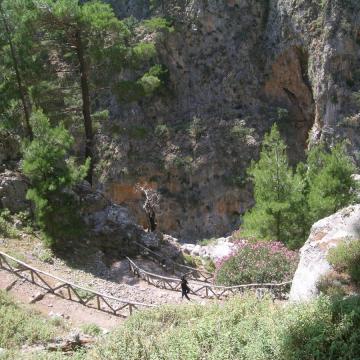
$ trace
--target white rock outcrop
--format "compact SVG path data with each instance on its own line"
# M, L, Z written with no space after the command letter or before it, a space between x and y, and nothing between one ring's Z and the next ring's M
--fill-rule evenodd
M205 259L210 259L214 261L220 260L220 259L225 257L231 254L233 250L235 245L230 241L230 237L223 237L217 239L209 245L204 245L204 246L186 243L181 245L181 250L185 253L187 253L193 256L199 256Z
M329 249L336 246L343 241L352 241L360 238L360 203L343 209L330 216L320 220L313 225L308 239L300 251L300 261L294 276L289 299L291 301L305 301L310 300L319 294L316 285L321 276L324 275L332 269L326 258Z

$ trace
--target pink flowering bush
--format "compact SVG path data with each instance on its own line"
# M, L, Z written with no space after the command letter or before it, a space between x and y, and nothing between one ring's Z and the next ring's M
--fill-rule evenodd
M264 242L250 243L243 240L237 242L235 249L232 254L222 259L216 265L216 274L215 278L216 284L221 285L230 286L253 283L273 283L291 280L295 272L298 260L298 256L296 252L289 250L280 242Z

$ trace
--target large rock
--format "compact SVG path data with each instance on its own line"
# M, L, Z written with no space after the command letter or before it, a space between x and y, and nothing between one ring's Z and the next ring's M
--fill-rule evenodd
M200 246L202 245L188 244L186 243L181 245L181 250L185 253L189 254L193 256L199 256L205 259L210 259L214 261L217 261L221 259L230 255L234 250L234 244L230 241L231 237L225 237L227 238L222 237L215 240L208 245Z
M294 277L291 289L290 296L290 301L305 301L314 298L318 293L316 285L321 276L333 269L326 259L329 249L335 247L340 243L344 241L349 241L359 239L360 235L360 203L343 209L332 215L317 222L312 226L310 236L300 251L300 261Z
M28 189L28 183L24 176L19 173L7 170L5 172L0 174L0 208L6 208L14 213L25 210L29 208L29 203L26 199L26 193Z
M87 225L89 230L89 235L94 242L106 253L111 254L115 256L128 254L133 251L137 251L136 242L141 242L145 245L152 248L158 247L160 239L157 233L146 233L143 228L138 225L131 215L126 207L120 206L113 203L105 197L103 193L92 190L88 183L84 182L76 188L76 193L80 200L82 217Z

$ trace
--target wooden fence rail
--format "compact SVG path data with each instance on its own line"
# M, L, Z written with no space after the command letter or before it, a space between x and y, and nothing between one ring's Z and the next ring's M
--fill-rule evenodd
M207 284L197 284L195 283L191 284L191 294L205 298L215 298L219 299L238 294L243 294L248 291L252 290L256 292L256 294L261 296L267 292L277 299L286 299L290 289L291 281L285 282L276 284L272 283L256 284L248 284L226 287L228 286L219 286ZM140 268L134 261L127 257L130 271L147 282L149 284L164 289L175 291L181 291L181 279L175 278L167 277L151 273Z
M134 243L142 250L144 255L162 266L166 265L166 263L170 263L166 270L176 274L176 271L180 272L186 275L189 279L207 283L211 283L213 281L214 275L213 273L204 270L200 270L186 265L181 264L169 259L165 258L159 254L155 252L143 245L137 242Z
M87 307L92 308L118 316L125 317L132 314L134 310L156 307L158 305L152 305L135 302L114 297L100 293L90 289L84 288L43 271L35 268L7 254L0 251L0 269L8 271L23 279L32 283L44 289L48 292L68 300L77 302ZM56 283L53 284L55 279Z

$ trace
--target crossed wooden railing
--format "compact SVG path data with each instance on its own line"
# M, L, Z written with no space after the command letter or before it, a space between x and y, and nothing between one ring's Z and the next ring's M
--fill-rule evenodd
M207 271L198 269L178 263L170 259L166 259L162 256L143 245L137 242L135 243L145 256L157 263L161 265L166 267L166 270L176 274L177 271L186 275L189 279L207 283L212 283L214 276L214 274ZM166 265L170 262L170 266Z
M268 292L274 297L272 298L281 300L286 299L290 289L291 281L285 282L276 284L272 283L256 284L248 284L226 287L228 286L219 286L207 284L200 284L192 283L190 294L191 294L205 298L215 298L219 299L227 297L231 295L242 294L252 290L256 292L256 294L261 296L265 293ZM146 281L149 284L164 289L175 291L181 291L181 279L167 277L151 273L140 268L134 261L127 257L130 271L135 275Z
M115 315L125 317L132 314L134 310L156 307L156 305L151 305L120 299L100 293L90 289L84 288L33 267L7 254L0 251L0 269L8 271L23 279L32 283L44 289L48 292L68 300L77 302L85 306ZM57 281L55 285L51 284L54 280ZM61 291L65 288L65 292Z

